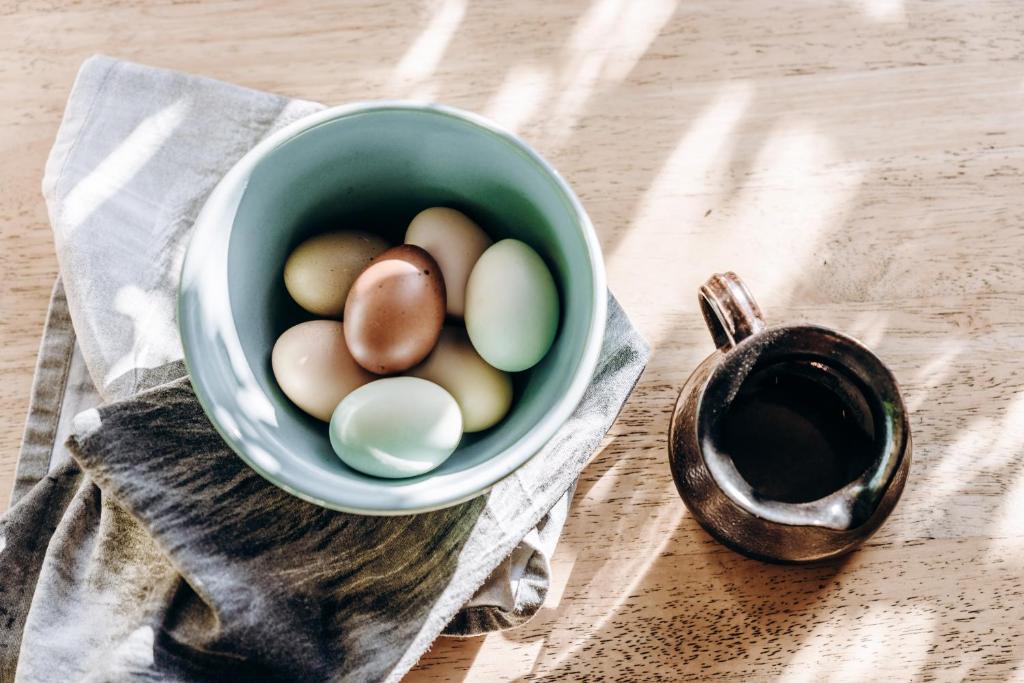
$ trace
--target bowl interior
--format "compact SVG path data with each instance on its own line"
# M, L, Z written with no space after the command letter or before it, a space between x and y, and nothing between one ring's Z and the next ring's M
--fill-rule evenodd
M397 511L408 508L433 507L471 497L515 469L525 458L521 448L537 425L560 406L584 362L587 341L599 312L594 304L598 268L579 207L546 165L514 138L446 111L429 108L382 107L353 112L320 122L281 143L255 163L237 203L227 245L227 293L241 354L222 353L213 339L212 352L186 352L193 375L203 385L207 410L222 432L243 433L232 445L267 477L305 497L342 509ZM283 285L283 265L292 248L310 235L333 229L355 229L378 233L398 245L411 218L421 209L439 205L457 208L472 217L495 240L513 236L534 247L548 263L559 287L563 314L554 346L538 366L515 376L516 396L511 412L498 426L479 434L466 435L454 455L435 471L414 479L386 480L365 476L345 466L330 448L327 425L301 412L280 392L271 372L270 351L278 335L293 324L313 318L292 302ZM246 386L230 386L240 373L255 380Z

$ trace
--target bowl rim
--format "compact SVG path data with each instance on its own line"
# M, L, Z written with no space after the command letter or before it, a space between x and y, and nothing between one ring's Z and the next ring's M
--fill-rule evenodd
M568 419L581 401L596 370L607 321L607 291L605 267L599 241L590 218L575 193L554 167L517 135L483 116L451 106L404 100L370 100L327 108L301 118L269 134L239 159L218 182L197 215L183 262L178 288L177 315L185 362L194 391L207 417L230 448L251 468L268 481L298 498L333 510L364 515L400 515L424 512L450 507L482 495L535 457ZM224 426L216 416L213 397L202 376L193 372L192 352L199 349L199 329L194 329L184 311L184 289L210 260L200 257L192 247L214 231L227 231L220 239L225 244L229 241L240 199L256 166L273 150L302 133L323 123L360 114L396 110L434 113L472 125L511 144L550 178L567 203L583 238L593 281L590 322L576 372L556 405L528 432L509 447L485 461L460 473L458 480L416 496L415 502L401 496L376 495L354 500L333 499L322 490L318 495L307 490L306 480L284 470L272 472L250 453L240 434ZM234 338L225 341L240 346L230 309L230 302L225 292L223 299L229 305L225 315Z

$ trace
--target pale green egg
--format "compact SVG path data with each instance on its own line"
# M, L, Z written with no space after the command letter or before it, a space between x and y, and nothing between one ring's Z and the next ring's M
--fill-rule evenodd
M492 366L507 372L517 372L530 368L541 360L551 347L557 333L560 311L558 292L552 275L540 255L521 240L505 239L488 248L476 262L467 284L464 321L471 341L478 354Z
M332 447L341 460L350 467L366 474L386 478L404 478L424 474L441 465L456 449L463 433L461 412L455 399L446 390L430 381L411 377L383 378L366 384L347 395L336 408L330 421L329 434Z

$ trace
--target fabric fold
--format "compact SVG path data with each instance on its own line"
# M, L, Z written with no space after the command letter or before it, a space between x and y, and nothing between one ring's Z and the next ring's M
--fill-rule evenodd
M522 624L540 609L550 581L550 559L568 512L575 480L613 422L644 367L649 350L613 298L609 298L609 321L597 373L576 412L538 456L484 496L447 510L405 517L375 518L332 512L301 501L263 480L226 447L200 408L184 370L174 316L177 278L193 219L221 175L264 135L322 106L99 56L82 65L43 182L64 284L56 287L34 386L14 505L0 521L0 680L217 680L239 676L271 680L398 680L440 634L469 636Z

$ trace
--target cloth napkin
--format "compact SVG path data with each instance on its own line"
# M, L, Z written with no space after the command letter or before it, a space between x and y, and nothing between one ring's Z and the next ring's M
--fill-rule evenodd
M177 279L193 219L221 175L265 134L322 106L104 57L93 57L81 67L47 166L43 185L61 268L43 338L12 506L0 522L0 680L398 680L440 634L468 636L522 624L540 608L549 585L550 558L564 523L576 478L595 451L642 372L649 349L610 296L609 321L597 372L576 412L538 456L484 496L447 510L401 517L361 517L326 510L294 498L257 476L222 442L202 412L185 372L174 315Z

